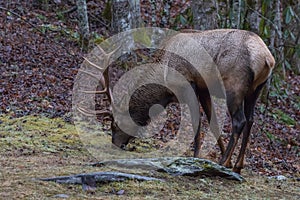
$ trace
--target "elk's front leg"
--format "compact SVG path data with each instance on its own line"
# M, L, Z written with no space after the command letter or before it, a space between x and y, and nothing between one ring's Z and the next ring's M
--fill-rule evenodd
M198 97L199 100L207 117L208 121L210 125L210 128L215 137L216 139L217 137L217 142L220 148L222 156L223 154L224 156L225 148L222 139L220 135L220 131L218 125L217 119L214 107L213 108L212 103L209 91L207 90L196 90ZM199 130L195 138L195 152L194 156L197 157L199 156L200 143L202 138L201 138Z
M194 157L196 158L200 158L200 154L201 140L202 139L200 131L201 127L201 118L199 121L198 127L194 140Z

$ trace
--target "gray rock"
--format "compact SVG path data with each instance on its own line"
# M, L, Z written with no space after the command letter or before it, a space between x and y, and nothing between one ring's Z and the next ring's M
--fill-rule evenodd
M58 195L54 195L53 198L69 198L69 195L65 194L56 194Z
M272 179L273 179L281 181L287 180L288 178L282 175L277 175L279 176L271 176L267 178Z

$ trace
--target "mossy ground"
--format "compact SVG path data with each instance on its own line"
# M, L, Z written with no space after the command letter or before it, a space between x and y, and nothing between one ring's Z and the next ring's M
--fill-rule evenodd
M294 179L289 179L284 181L270 180L266 177L251 173L251 171L246 169L242 173L248 181L243 183L217 178L174 177L159 173L152 174L158 177L166 179L166 182L146 182L130 181L110 183L99 186L93 194L87 193L81 189L81 185L62 185L50 182L43 182L34 180L34 178L48 177L80 173L112 170L107 168L97 168L86 165L88 163L97 161L87 152L82 144L74 126L58 118L53 119L37 116L25 116L21 118L13 118L9 116L0 116L0 186L0 199L56 199L52 197L58 194L65 194L69 196L69 199L300 199L300 183ZM116 195L120 190L124 190L121 195Z

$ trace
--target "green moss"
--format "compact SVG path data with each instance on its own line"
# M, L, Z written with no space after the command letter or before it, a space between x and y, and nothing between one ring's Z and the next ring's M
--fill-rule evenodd
M52 119L40 116L26 116L19 118L13 118L7 115L2 115L0 118L1 123L0 132L0 145L1 147L0 152L7 154L19 154L23 155L32 154L43 152L47 153L55 153L60 152L68 154L74 152L74 150L83 150L83 146L77 133L75 129L74 125L66 123L62 119L58 118ZM78 151L79 153L84 151Z
M157 148L155 148L159 145L154 142L156 141L150 138L148 139L143 139L135 138L134 140L129 143L126 147L126 150L131 151L133 151L139 153L146 153L151 152L157 150Z

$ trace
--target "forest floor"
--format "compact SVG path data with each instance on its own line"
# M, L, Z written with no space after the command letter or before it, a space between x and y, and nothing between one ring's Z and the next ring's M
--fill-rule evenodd
M2 129L0 144L1 145L0 154L0 161L1 165L0 174L0 195L1 199L55 199L56 195L66 195L70 199L184 199L299 199L300 195L299 174L294 177L288 177L287 175L285 180L278 180L269 176L259 174L248 168L241 172L247 181L242 183L235 181L217 177L213 178L177 176L170 176L163 173L150 171L151 176L161 178L166 180L166 182L151 181L145 182L130 180L123 182L116 182L99 185L93 193L83 191L80 185L59 184L51 182L45 182L34 180L39 178L70 175L80 173L84 173L102 171L115 171L120 169L113 167L94 167L87 165L99 161L92 157L82 144L74 126L59 118L51 119L46 117L34 116L26 116L18 118L7 117L0 117ZM122 169L121 171L128 173L132 173L149 176L150 173L140 172L135 169Z
M242 172L248 182L242 183L216 178L169 177L161 174L155 174L168 180L164 183L130 181L106 184L98 188L94 194L88 194L82 190L81 186L67 185L61 185L54 183L36 181L32 178L108 170L104 168L98 169L85 165L91 162L97 162L84 147L76 131L71 118L72 93L73 81L83 60L81 51L78 46L78 34L75 13L64 15L60 12L69 8L52 5L48 12L40 10L25 2L11 1L8 6L5 2L0 2L0 147L0 199L43 199L51 198L57 194L66 194L73 199L118 199L120 196L125 199L260 199L299 199L300 195L299 179L300 175L300 86L300 76L288 72L285 81L279 81L279 76L274 73L272 86L270 90L269 103L268 107L259 102L255 115L255 121L246 158L246 169ZM102 18L94 17L101 15L104 5L96 7L90 2L91 14L91 28L93 32L93 42L97 43L110 35ZM284 175L287 179L283 180L270 179L270 176ZM228 133L231 126L227 125L224 132ZM121 195L116 195L120 190L124 190Z

